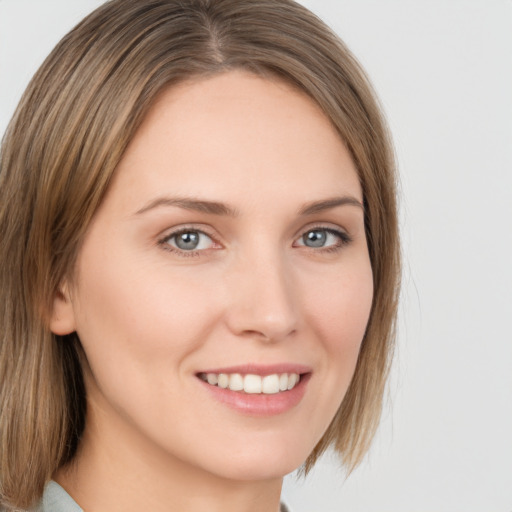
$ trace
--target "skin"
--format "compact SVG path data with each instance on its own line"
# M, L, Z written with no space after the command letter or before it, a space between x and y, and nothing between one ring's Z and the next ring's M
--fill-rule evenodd
M364 226L361 188L350 154L325 115L311 99L281 81L260 78L242 71L231 71L212 78L190 81L162 93L126 151L107 195L95 216L79 253L73 280L63 284L54 306L51 329L60 335L77 330L89 364L84 370L88 400L88 413L84 436L74 463L54 476L86 512L153 510L277 512L282 478L303 463L328 426L343 399L352 376L371 307L373 284ZM265 416L243 414L212 398L196 374L208 369L251 363L264 364L292 363L306 365L312 372L300 404L280 414ZM225 203L236 215L198 211L169 204L154 205L154 200L178 196ZM183 228L202 231L200 248L193 255L177 249L172 233ZM338 230L351 239L344 243L339 235L329 234L323 247L307 247L303 234L322 229ZM302 215L298 213L307 203L348 196L351 202Z

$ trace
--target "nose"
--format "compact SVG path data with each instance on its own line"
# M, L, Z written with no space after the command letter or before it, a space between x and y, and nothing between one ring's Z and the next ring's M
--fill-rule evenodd
M262 255L261 251L251 257L241 257L227 279L229 302L226 313L227 323L230 330L238 336L259 339L266 342L278 342L294 334L297 328L298 320L298 309L295 299L297 295L294 291L295 285L292 274L283 256L276 251Z

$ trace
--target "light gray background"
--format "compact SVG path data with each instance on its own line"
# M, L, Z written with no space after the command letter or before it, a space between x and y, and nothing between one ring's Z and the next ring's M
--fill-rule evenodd
M284 493L295 512L512 512L512 169L512 0L302 0L337 31L366 67L379 93L393 131L401 173L402 191L401 214L405 269L397 361L392 376L389 402L376 442L362 466L346 480L332 456L325 457L305 482L288 477ZM0 130L2 134L25 85L51 48L80 18L102 2L98 0L0 0Z

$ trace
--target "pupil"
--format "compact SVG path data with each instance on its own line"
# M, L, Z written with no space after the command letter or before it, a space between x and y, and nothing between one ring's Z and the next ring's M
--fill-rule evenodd
M181 249L186 250L190 250L195 249L198 245L199 241L199 237L198 233L194 232L187 232L179 235L176 240L176 245Z
M313 247L321 247L325 245L327 235L325 231L310 231L302 238L306 246Z

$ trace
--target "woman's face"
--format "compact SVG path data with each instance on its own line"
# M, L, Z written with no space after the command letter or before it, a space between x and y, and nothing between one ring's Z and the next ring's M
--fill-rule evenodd
M85 370L89 407L88 422L94 422L99 436L115 427L113 453L120 453L126 446L140 458L151 457L218 476L245 480L279 477L299 466L322 436L343 399L352 376L371 307L373 290L371 269L365 235L361 187L350 155L329 121L311 99L282 82L259 78L244 72L231 72L177 86L162 94L126 151L107 195L94 218L78 256L75 278L69 289L69 302L55 313L54 327L66 317L81 339L89 365Z

